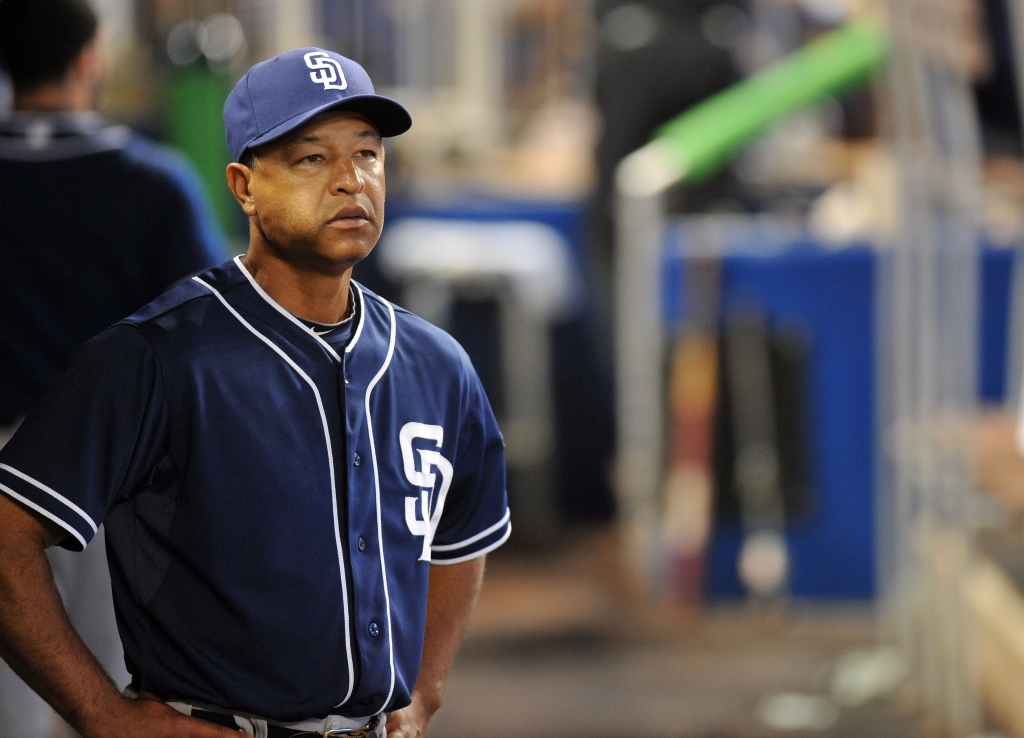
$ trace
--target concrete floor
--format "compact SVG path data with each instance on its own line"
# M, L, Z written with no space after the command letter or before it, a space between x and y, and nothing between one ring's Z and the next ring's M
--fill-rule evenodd
M866 605L790 605L771 613L739 605L708 608L699 618L673 619L626 611L605 544L597 537L548 557L527 559L504 556L491 561L475 624L451 673L444 705L428 729L428 738L612 738L767 738L787 735L764 727L756 717L756 705L767 694L788 690L825 695L834 659L846 652L874 644L871 611ZM841 710L838 721L828 730L789 733L804 738L903 738L917 735L915 721L888 703L873 703L861 708Z

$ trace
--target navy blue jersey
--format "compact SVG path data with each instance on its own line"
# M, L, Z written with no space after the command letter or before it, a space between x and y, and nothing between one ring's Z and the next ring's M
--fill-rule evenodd
M198 179L181 157L119 126L114 126L89 113L19 113L0 124L0 425L5 425L26 414L57 381L75 347L152 300L176 282L224 260L226 248L205 204Z
M80 550L105 521L116 608L129 669L160 697L207 703L287 722L332 714L363 716L408 705L420 665L430 564L465 562L497 547L510 535L502 438L475 371L461 346L440 330L355 284L356 322L350 340L340 353L271 299L235 260L184 283L81 347L58 386L0 453L0 490L68 530L62 545Z

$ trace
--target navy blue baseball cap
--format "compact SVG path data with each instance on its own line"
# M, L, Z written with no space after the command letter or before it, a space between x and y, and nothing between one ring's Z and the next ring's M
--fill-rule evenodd
M359 64L334 52L314 47L306 47L285 52L253 66L234 87L224 106L224 120L228 147L235 161L239 161L246 150L274 140L298 128L322 112L332 109L349 109L365 115L384 137L400 135L411 127L411 117L404 107L392 99L376 94L369 76Z

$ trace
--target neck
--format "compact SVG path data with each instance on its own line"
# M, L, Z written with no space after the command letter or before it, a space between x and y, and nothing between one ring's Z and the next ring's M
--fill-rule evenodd
M276 302L294 315L315 322L327 324L336 323L348 317L351 311L349 296L351 268L336 276L297 268L266 250L252 244L241 260L244 266L260 287Z
M62 111L87 111L92 109L91 95L79 85L67 84L51 85L25 92L15 92L14 101L14 109L21 111L55 112Z

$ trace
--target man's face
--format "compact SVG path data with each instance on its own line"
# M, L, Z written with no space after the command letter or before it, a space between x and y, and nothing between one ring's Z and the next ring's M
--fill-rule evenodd
M375 127L362 115L349 111L330 111L319 116L292 135L261 150L249 183L250 207L243 206L263 235L275 256L300 268L336 275L342 273L367 255L377 242L383 225L385 194L384 151L381 138Z

